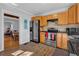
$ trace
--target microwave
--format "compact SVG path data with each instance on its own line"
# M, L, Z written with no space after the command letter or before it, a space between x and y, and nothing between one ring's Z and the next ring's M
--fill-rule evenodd
M74 35L78 32L76 32L76 28L67 28L66 31L68 34L69 35Z

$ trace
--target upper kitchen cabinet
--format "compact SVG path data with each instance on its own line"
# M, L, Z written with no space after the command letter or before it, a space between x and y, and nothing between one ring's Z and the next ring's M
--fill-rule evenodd
M77 19L77 5L75 4L71 6L68 11L68 19L69 17L68 22L70 24L75 24Z
M47 17L45 16L41 16L40 22L40 26L46 26L47 24Z
M41 16L34 16L33 15L32 20L40 20L41 18Z
M47 24L47 17L45 16L36 16L31 18L33 19L31 20L40 20L40 26L46 26Z
M30 19L35 20L35 17L34 16Z
M65 12L60 12L58 15L58 24L61 25L67 25L68 23L68 11L63 11Z
M51 14L45 17L47 17L47 20L53 19L51 20L56 19L58 18L58 14L56 13L52 14Z
M57 19L58 17L58 13L55 13L51 16L53 16L53 19Z
M48 15L46 16L47 20L52 19L53 19L53 16L52 15Z

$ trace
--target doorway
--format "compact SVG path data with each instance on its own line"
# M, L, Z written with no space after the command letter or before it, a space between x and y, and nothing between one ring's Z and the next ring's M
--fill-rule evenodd
M4 14L4 50L9 49L18 48L19 46L19 18L17 18L17 16L12 15L8 14Z

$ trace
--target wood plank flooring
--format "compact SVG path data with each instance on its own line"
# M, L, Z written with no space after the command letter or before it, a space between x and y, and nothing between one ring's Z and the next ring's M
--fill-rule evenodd
M32 52L34 53L30 56L53 56L57 55L58 56L59 55L60 57L60 53L61 55L62 56L63 56L63 52L62 53L62 55L61 52L61 51L64 51L62 49L60 52L60 50L55 50L58 48L54 48L40 43L28 42L30 43L24 44L19 46L19 41L18 40L14 40L10 38L8 39L9 38L5 39L5 50L1 52L0 51L0 56L13 56L12 53L14 53L16 51L21 50L25 52L29 52L27 51ZM64 54L67 55L66 52ZM21 56L19 55L21 54L17 55L17 56ZM58 51L58 53L56 52Z
M23 50L24 52L29 51L29 52L33 52L34 54L31 55L34 56L51 56L54 52L55 48L42 44L38 43L30 42L28 44L19 46L18 48L8 49L1 52L0 53L1 56L14 56L10 53L12 53L18 50Z
M11 37L9 36L5 36L4 39L4 46L5 50L8 49L18 48L19 46L19 40L15 40Z

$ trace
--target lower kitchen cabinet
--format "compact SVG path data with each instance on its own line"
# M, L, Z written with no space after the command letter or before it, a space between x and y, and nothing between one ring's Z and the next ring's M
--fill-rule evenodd
M57 47L60 48L62 47L62 40L61 42L62 34L61 33L57 33Z
M65 49L69 49L67 47L68 35L65 33L57 33L57 47L60 48Z
M77 5L77 22L79 25L79 2Z
M40 32L40 43L45 43L45 32Z
M67 47L68 35L66 33L63 33L62 37L63 35L62 42L62 47L63 49L67 49Z

